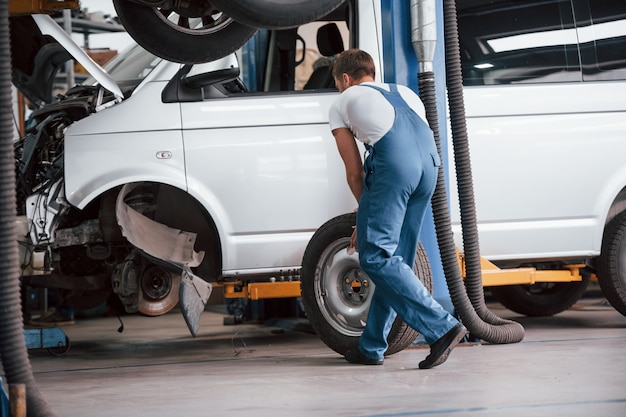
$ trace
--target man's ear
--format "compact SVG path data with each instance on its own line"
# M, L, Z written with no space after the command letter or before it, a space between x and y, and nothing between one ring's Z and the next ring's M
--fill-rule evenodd
M352 79L347 73L343 73L342 76L342 80L345 86L348 87L352 85Z

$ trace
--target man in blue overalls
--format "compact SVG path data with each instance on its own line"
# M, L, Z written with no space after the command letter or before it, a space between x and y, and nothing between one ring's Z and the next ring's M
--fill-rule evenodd
M421 225L435 186L440 161L431 129L425 121L424 107L418 96L406 86L376 83L374 62L370 55L361 50L351 49L340 54L335 61L333 71L336 85L341 94L329 111L329 123L345 166L348 184L359 204L356 227L350 245L358 249L360 264L376 287L371 303L365 328L359 340L358 348L345 353L346 361L359 364L382 365L387 346L387 336L397 314L408 325L423 335L431 348L429 355L419 364L419 368L427 369L444 363L450 352L462 339L466 333L465 327L441 307L415 275L413 269ZM362 162L355 138L364 143L367 150L365 162Z

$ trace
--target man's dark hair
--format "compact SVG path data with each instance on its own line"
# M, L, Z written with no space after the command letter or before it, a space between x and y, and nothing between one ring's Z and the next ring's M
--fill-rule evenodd
M375 67L373 59L367 52L359 49L349 49L339 54L335 60L333 67L333 76L339 79L344 72L356 80L368 75L374 78L375 76Z

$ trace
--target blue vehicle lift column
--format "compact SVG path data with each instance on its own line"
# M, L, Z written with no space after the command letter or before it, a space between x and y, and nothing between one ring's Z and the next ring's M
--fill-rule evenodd
M384 82L402 84L408 86L419 94L417 74L419 62L411 40L411 0L381 0L384 78ZM443 5L441 1L432 0L436 5L437 40L433 63L434 69L441 141L442 154L446 179L448 175L447 167L448 151L447 129L442 128L446 125L445 88L446 83L445 74L445 65L443 19ZM443 272L432 213L429 211L426 216L420 239L429 257L433 275L434 297L448 312L454 313L454 309Z

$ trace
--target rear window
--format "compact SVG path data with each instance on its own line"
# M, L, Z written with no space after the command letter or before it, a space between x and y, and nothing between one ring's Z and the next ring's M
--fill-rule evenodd
M625 79L626 43L626 2L619 0L589 0L538 1L478 0L458 3L458 20L464 85L489 85L521 83L567 82L597 79Z

